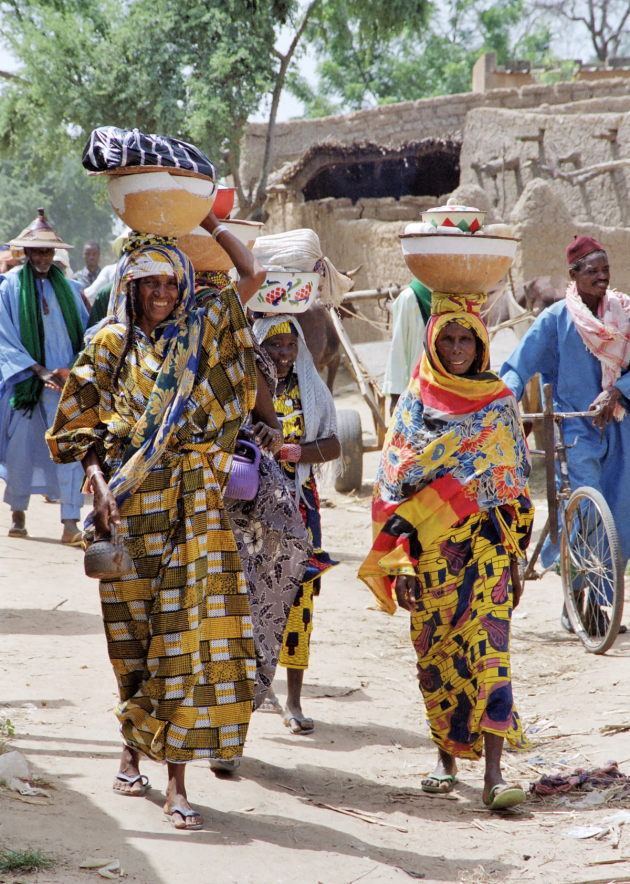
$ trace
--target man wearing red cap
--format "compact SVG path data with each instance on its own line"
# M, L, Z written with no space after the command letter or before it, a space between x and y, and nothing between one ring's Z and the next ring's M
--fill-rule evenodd
M552 384L555 411L578 412L601 407L601 413L592 421L584 419L565 420L563 429L566 439L577 441L568 454L569 475L573 489L583 485L594 487L602 493L611 509L618 530L624 566L630 556L630 468L630 419L626 414L630 401L630 297L609 288L610 268L606 252L595 239L580 234L566 249L571 280L564 301L559 301L542 312L501 369L502 378L520 400L527 383L537 372L544 383ZM560 557L558 545L553 546L547 537L541 556L542 566L549 566ZM563 615L563 625L567 628L568 620Z

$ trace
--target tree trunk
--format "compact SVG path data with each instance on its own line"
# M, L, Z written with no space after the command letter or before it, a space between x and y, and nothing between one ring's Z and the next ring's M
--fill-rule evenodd
M272 161L275 136L276 121L280 98L285 84L288 70L305 29L315 8L321 0L311 0L304 13L286 54L277 53L280 60L280 65L272 94L272 99L265 141L265 147L260 175L256 189L255 195L247 207L249 216L253 215L263 206L266 199L266 188Z

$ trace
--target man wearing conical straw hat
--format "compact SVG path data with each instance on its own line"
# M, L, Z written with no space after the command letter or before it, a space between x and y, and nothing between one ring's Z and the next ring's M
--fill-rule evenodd
M26 514L31 494L42 494L61 501L62 543L78 545L82 539L78 523L83 497L81 493L82 469L80 464L58 466L52 462L44 437L48 427L52 426L60 394L69 373L69 367L83 347L83 334L88 316L78 285L66 279L63 272L54 265L55 250L74 248L59 237L47 221L43 209L39 209L36 220L10 243L11 247L24 249L27 261L19 272L9 274L0 285L0 477L6 481L4 500L11 508L13 521L8 536L27 536Z

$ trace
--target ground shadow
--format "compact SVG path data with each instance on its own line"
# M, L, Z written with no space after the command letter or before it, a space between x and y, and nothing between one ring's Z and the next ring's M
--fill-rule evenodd
M277 715L278 729L277 735L267 734L260 738L291 746L295 746L295 740L308 741L309 748L330 751L351 752L366 746L382 745L387 746L397 745L403 748L414 749L418 748L433 749L434 744L429 735L425 735L420 731L411 731L395 726L385 726L369 721L362 721L356 724L339 724L318 719L315 711L311 710L315 723L315 730L310 736L288 736L288 731L284 726L281 716Z
M86 857L85 849L76 849L79 832L91 832L94 846L100 848L96 856L118 858L128 874L146 884L165 884L165 880L157 875L144 854L129 843L129 833L110 816L100 809L85 796L69 787L65 777L52 774L33 760L34 750L15 745L25 754L33 776L44 778L52 787L52 805L42 806L23 803L11 797L7 790L0 789L0 812L3 844L15 849L41 849L44 854L58 860L55 869L46 873L46 879L64 884L79 884L88 880L88 873L79 869L79 865ZM57 753L47 751L48 756Z
M72 550L81 555L83 554L83 550L79 547L75 547L68 544L62 544L60 539L56 539L48 537L33 536L30 535L20 538L20 541L50 544L61 547L68 550Z
M473 860L429 856L408 850L374 844L329 825L298 820L287 816L238 812L223 812L195 802L204 819L204 830L186 833L186 840L210 846L225 846L225 832L232 846L246 846L258 841L270 845L268 873L270 878L273 847L296 851L318 852L323 849L358 859L368 857L371 861L410 873L441 881L455 881L462 872L471 872L481 864L486 870L505 875L515 870L514 866L491 857L478 856ZM127 831L129 837L165 840L181 844L181 835L171 831L160 834L143 831ZM163 799L152 793L152 799L160 806ZM322 809L322 815L331 813Z
M369 702L371 699L362 688L357 687L325 685L319 684L304 684L302 691L302 697L306 699L333 699L345 702Z
M74 635L103 634L103 621L101 616L70 610L48 610L23 608L13 609L0 609L0 634L45 635Z

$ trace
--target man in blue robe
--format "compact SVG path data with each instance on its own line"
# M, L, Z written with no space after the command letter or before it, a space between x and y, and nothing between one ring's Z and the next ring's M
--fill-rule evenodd
M8 536L26 536L26 512L31 494L42 494L61 501L62 543L80 545L82 535L78 525L83 498L80 490L83 476L82 464L56 465L51 459L44 437L45 431L52 426L60 394L69 373L69 367L83 347L83 335L88 315L77 284L67 280L59 269L53 265L55 248L73 248L59 239L40 209L38 218L10 244L24 249L28 261L19 272L8 274L0 285L0 477L6 481L4 500L12 509L12 524Z
M573 489L583 485L590 486L601 492L609 505L618 531L624 567L630 556L630 419L625 412L630 406L630 374L628 367L630 356L630 299L609 289L610 271L607 255L599 243L590 237L577 236L567 250L570 275L573 282L567 292L567 298L543 310L501 369L501 376L520 401L528 381L538 372L543 383L552 384L554 411L581 412L600 407L602 412L594 419L566 419L562 429L567 442L576 444L567 454L570 481ZM541 562L546 568L559 558L559 548L547 538L541 554ZM563 626L567 627L568 622L563 615Z

